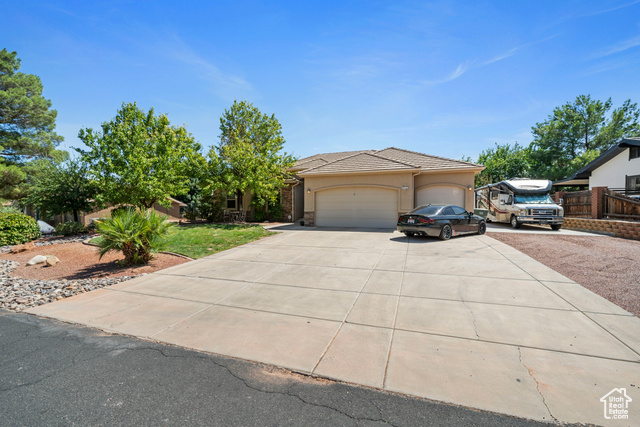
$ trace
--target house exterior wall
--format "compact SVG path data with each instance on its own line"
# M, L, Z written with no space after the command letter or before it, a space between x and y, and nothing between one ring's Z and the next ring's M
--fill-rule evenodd
M413 208L413 181L411 172L403 172L399 173L356 174L318 176L304 176L304 205L305 217L308 217L307 212L315 212L315 193L324 189L339 187L356 186L365 186L391 188L399 190L398 207L398 212L403 213ZM407 190L402 190L402 187L407 187Z
M428 186L444 185L450 185L459 187L465 190L465 204L464 208L469 211L473 211L474 207L474 182L475 172L467 172L454 171L450 172L423 172L415 177L414 184L415 191ZM471 190L467 190L470 186Z
M282 206L282 218L279 219L284 222L291 222L295 220L294 215L294 200L293 185L289 184L281 188L280 197L280 202Z
M589 188L600 187L607 186L605 187L620 189L625 188L626 182L626 176L640 175L640 158L637 158L629 160L629 150L628 148L610 160L591 172L589 180Z

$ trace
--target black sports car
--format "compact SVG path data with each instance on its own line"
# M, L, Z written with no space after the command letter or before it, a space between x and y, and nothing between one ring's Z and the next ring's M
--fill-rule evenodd
M454 205L427 205L420 206L407 213L400 216L397 225L397 230L408 236L419 235L438 237L443 240L447 240L456 235L473 233L480 234L484 234L486 230L486 224L483 218L465 210L464 208Z

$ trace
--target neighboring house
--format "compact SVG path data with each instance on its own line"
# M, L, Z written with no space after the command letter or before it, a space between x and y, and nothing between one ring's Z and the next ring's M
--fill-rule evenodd
M169 216L168 221L178 221L182 219L182 208L186 207L186 204L173 198L168 199L171 203L170 207L166 207L154 202L152 209L163 215ZM82 213L79 220L86 225L89 225L93 220L103 218L110 217L111 212L115 207L109 204L108 207L104 209L87 213ZM74 220L72 214L70 220Z
M555 182L553 186L575 186L587 188L604 187L614 190L623 191L632 194L640 194L640 138L623 138L619 143L603 153L597 158L578 171L572 176L566 179Z
M398 216L420 205L429 204L453 204L461 206L470 211L474 209L474 176L485 168L481 165L439 157L397 148L388 148L381 150L372 150L319 154L298 160L289 171L295 176L286 181L287 186L281 190L281 202L284 210L283 219L293 221L304 219L306 225L348 227L392 228L396 225Z
M178 221L182 219L182 208L187 206L186 204L170 197L171 206L168 208L156 203L153 205L153 209L160 213L169 217L169 221ZM82 212L79 215L79 222L90 226L92 220L109 217L114 206L109 204L107 208L88 213ZM56 215L46 221L48 221L54 225L63 222L74 221L73 213L67 213L62 215ZM31 208L26 208L25 213L39 220L39 218L35 210Z

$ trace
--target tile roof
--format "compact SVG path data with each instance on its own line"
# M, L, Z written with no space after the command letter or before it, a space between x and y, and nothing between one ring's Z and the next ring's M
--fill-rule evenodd
M301 159L297 161L291 169L294 170L298 170L305 169L318 166L321 164L319 161L323 162L328 163L345 158L351 156L355 154L366 153L372 153L376 150L359 150L357 151L350 151L342 152L326 153L318 154Z
M390 147L376 152L375 154L383 157L411 163L420 166L423 170L436 169L449 169L453 168L457 169L464 168L476 168L482 166L473 163L425 154L393 147Z
M419 166L401 161L387 158L371 153L357 153L345 158L341 159L322 165L302 171L299 175L304 176L319 174L370 172L384 171L405 170L418 170Z
M366 172L401 170L418 170L475 169L483 166L472 163L419 153L394 147L390 147L382 150L366 150L346 152L319 154L301 159L290 169L294 171L301 171L299 175Z

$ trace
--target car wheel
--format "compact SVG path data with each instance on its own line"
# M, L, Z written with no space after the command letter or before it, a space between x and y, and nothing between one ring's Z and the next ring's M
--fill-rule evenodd
M404 233L407 237L411 237L415 235L414 234L416 233L412 232L405 231Z
M442 229L440 234L439 237L442 240L448 240L451 238L452 234L452 230L450 225L446 224L445 224Z
M478 230L477 234L480 235L481 235L485 234L486 230L486 223L483 221L478 224Z
M513 215L510 222L511 226L515 229L519 229L521 225L521 223L520 223L515 215Z
M562 224L551 224L550 226L552 230L556 231L561 229Z

